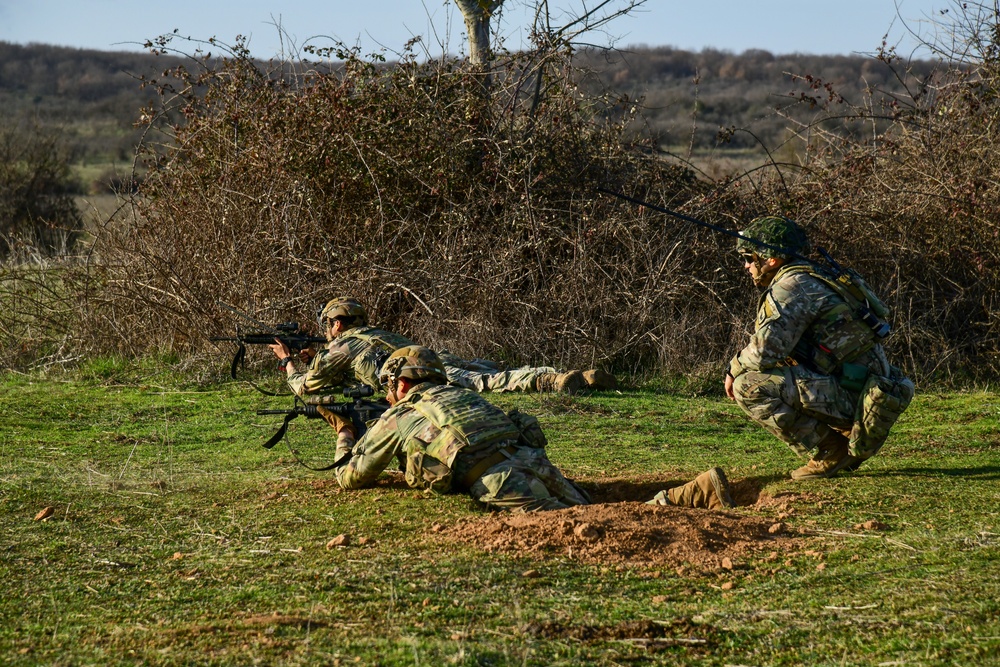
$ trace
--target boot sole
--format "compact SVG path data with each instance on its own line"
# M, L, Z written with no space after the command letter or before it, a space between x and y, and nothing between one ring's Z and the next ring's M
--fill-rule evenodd
M602 370L596 369L583 372L583 377L586 384L587 388L598 390L612 390L617 388L617 379L612 375Z
M710 470L709 476L717 495L725 508L732 508L736 506L731 496L729 484L727 479L722 469L718 467L715 467Z

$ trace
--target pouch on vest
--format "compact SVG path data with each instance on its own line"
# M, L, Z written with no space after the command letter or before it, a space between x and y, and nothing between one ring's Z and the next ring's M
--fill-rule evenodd
M841 369L840 386L850 391L861 391L865 386L868 380L870 371L867 366L850 363L844 363Z
M521 446L544 449L547 445L547 440L537 419L533 415L522 413L515 408L511 410L507 413L507 417L512 421L519 431L518 442Z
M406 454L406 461L405 478L407 483L411 488L424 489L430 489L439 493L448 493L451 489L452 472L449 467L437 459L428 455L420 447L411 447Z
M840 296L842 302L821 313L810 326L808 339L801 339L792 354L804 365L822 373L838 375L842 373L841 364L852 362L871 349L885 335L878 335L864 315L870 314L868 296L877 301L875 296L865 284L861 291L858 284L864 284L856 273L852 273L860 283L854 284L849 279L839 280L813 267L805 265L793 265L786 270L791 273L805 273L825 284ZM888 314L879 300L879 311ZM875 322L879 329L881 322Z
M865 385L855 416L855 421L850 435L849 452L852 456L867 458L877 453L886 440L891 428L910 403L915 392L914 384L895 367L891 367L892 375L888 377L872 374Z

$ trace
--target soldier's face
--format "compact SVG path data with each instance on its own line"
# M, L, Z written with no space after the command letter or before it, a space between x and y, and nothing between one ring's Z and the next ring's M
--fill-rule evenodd
M756 284L761 276L761 263L755 253L746 252L748 253L741 253L741 257L744 263L744 267L749 273Z
M327 320L327 328L324 334L330 341L334 340L344 329L343 323L339 320L334 319L332 320Z
M755 254L750 255L743 255L745 269L747 270L753 280L754 284L760 287L767 287L770 283L778 269L785 263L784 260L777 258L771 258L763 259Z

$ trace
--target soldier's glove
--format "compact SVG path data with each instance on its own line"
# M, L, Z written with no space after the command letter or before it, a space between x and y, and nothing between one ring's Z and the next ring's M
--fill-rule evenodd
M350 432L352 440L356 439L357 435L354 425L347 419L338 414L331 411L320 405L316 406L318 413L322 416L325 421L339 433L346 428Z

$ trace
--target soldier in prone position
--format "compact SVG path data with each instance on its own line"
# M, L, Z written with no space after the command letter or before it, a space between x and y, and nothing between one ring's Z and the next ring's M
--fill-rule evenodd
M394 350L417 344L403 336L368 325L368 315L363 305L354 298L338 297L328 302L318 316L320 329L330 342L325 350L321 350L308 364L308 368L300 369L287 346L278 341L270 346L286 373L291 389L301 397L322 392L346 383L360 382L378 391L381 366ZM449 383L481 392L521 391L558 392L573 393L581 389L610 389L617 386L615 378L608 373L598 370L560 372L550 367L526 367L503 372L490 362L480 360L466 361L454 355L441 353Z
M407 346L394 351L382 366L380 381L386 388L386 398L392 407L355 444L350 426L346 424L338 433L337 460L350 453L350 461L336 470L337 480L343 488L358 488L371 485L383 470L401 453L406 458L406 480L410 486L444 492L461 491L490 506L525 511L562 508L590 503L587 494L566 478L546 457L544 437L536 420L519 413L509 416L473 391L449 385L444 365L432 350L418 346Z
M369 487L392 461L401 455L406 459L405 479L411 487L443 492L464 492L491 508L527 511L559 509L591 502L586 492L564 476L546 457L546 438L535 418L514 410L506 414L474 391L449 385L444 365L431 349L411 345L394 351L382 366L380 382L386 387L386 398L392 407L356 442L350 422L339 422L336 459L345 463L336 469L336 478L343 489ZM651 503L714 508L733 505L722 470L712 469L686 485L660 493Z
M869 306L844 288L844 282L803 259L810 246L805 232L790 219L769 216L755 219L741 234L736 246L754 283L764 290L758 303L755 332L748 344L731 360L725 381L725 391L751 418L790 446L799 455L810 458L806 464L790 472L795 480L830 478L845 469L854 470L881 448L891 426L913 398L914 384L888 362L880 340L878 322L866 321Z

